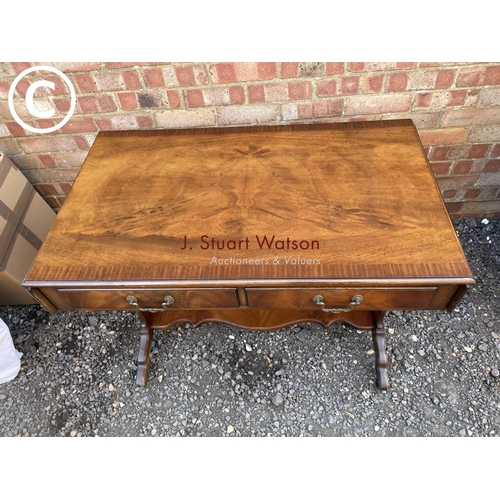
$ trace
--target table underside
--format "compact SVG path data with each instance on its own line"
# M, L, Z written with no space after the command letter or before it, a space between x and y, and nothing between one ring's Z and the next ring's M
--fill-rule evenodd
M55 312L59 309L74 310L135 310L140 318L141 327L136 384L145 386L148 379L150 351L154 330L167 330L178 324L188 323L196 327L208 323L222 323L236 328L257 331L270 331L301 323L315 323L327 328L336 323L348 324L358 330L372 331L375 355L375 366L378 388L387 389L389 385L385 334L383 319L387 309L370 309L369 305L389 305L396 309L447 309L451 311L466 291L466 285L441 285L436 287L372 288L305 288L296 287L282 288L241 287L230 288L180 288L142 289L138 287L127 289L70 288L66 287L32 288L30 293L50 311ZM202 303L216 305L208 309L195 308ZM354 297L366 297L366 301L355 302ZM321 301L313 302L320 295ZM263 307L251 307L252 303Z
M301 323L315 323L327 328L336 323L343 323L360 330L371 330L375 354L375 365L377 385L381 390L389 388L388 373L388 361L386 349L386 338L383 322L385 311L353 311L334 314L322 311L308 311L286 310L217 309L213 310L179 311L173 310L155 313L137 311L142 325L138 358L138 368L136 380L137 385L143 386L147 385L150 361L150 350L155 330L166 330L180 323L184 324L188 323L196 327L206 323L221 323L240 329L258 331L270 331Z

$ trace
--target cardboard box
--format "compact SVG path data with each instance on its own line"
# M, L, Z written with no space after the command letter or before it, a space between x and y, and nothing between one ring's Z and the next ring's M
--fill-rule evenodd
M0 153L0 305L32 304L37 303L26 290L22 288L21 284L46 236L56 216L54 212L29 183L20 171L5 154Z

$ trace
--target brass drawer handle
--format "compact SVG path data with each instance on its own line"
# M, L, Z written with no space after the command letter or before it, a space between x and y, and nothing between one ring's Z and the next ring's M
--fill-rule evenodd
M360 305L363 300L363 295L354 295L351 300L349 308L326 308L325 306L324 299L322 295L315 295L312 300L316 304L320 306L323 311L328 312L337 313L344 312L348 312L352 310L355 305Z
M129 304L135 307L137 311L150 312L160 312L166 310L168 306L174 303L174 298L169 295L164 296L164 302L161 304L162 308L141 308L136 297L132 295L126 295L126 299Z

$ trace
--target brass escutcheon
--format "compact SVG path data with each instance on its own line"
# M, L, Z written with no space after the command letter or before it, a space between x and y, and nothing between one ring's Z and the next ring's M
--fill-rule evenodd
M148 312L159 312L163 311L167 309L169 305L173 304L175 302L173 297L169 295L164 296L162 305L161 303L162 308L141 308L136 297L132 295L126 295L126 299L129 304L135 307L137 311Z
M357 294L352 297L350 303L350 308L326 308L325 306L324 299L322 295L315 295L312 300L317 305L321 306L322 311L334 313L347 312L351 311L355 305L360 305L363 300L363 296Z

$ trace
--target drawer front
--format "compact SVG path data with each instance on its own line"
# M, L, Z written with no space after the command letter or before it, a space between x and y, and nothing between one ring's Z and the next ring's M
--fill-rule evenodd
M423 288L407 288L333 289L321 289L317 288L305 289L283 289L247 288L248 305L252 308L267 309L323 309L384 310L407 309L426 309L430 303L436 291L437 287L427 287ZM356 296L362 296L362 301ZM321 301L318 296L322 297Z
M201 309L224 308L235 308L239 306L236 289L232 288L219 288L215 289L148 289L133 290L115 289L97 289L93 290L85 289L59 289L58 292L73 309L109 310L146 309L156 310L171 309Z

